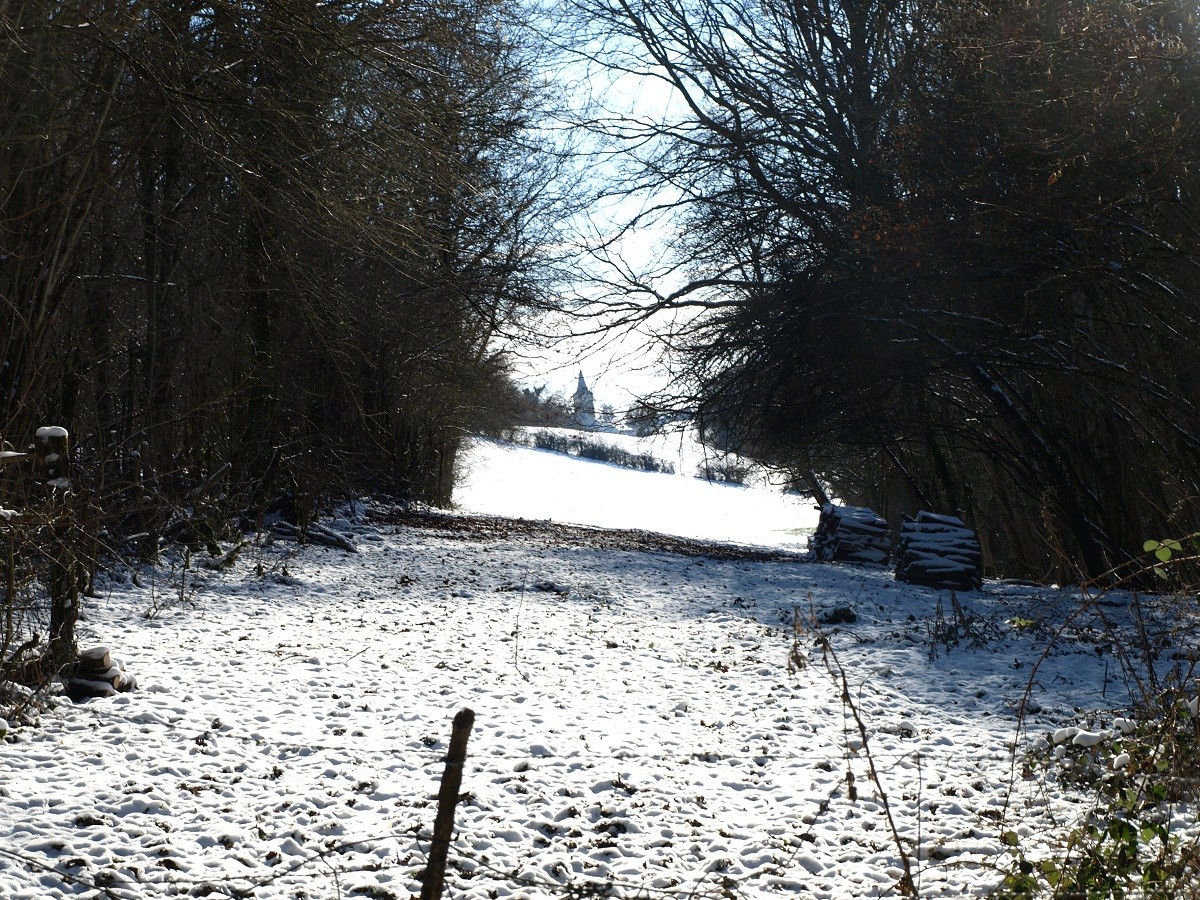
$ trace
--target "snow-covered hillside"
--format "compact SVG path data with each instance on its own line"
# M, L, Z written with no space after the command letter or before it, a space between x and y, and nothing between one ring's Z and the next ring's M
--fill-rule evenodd
M947 593L897 584L886 571L742 554L682 555L561 538L552 527L464 517L419 517L370 506L331 524L355 537L360 553L276 541L246 550L235 570L115 574L85 611L84 641L109 645L141 682L137 692L75 705L63 701L0 743L0 896L13 900L234 896L266 899L409 898L419 891L452 716L466 706L476 713L453 843L448 896L470 900L580 896L711 898L895 896L907 862L920 896L982 895L999 881L1011 832L1031 854L1050 846L1080 813L1072 787L1022 775L1023 707L1033 733L1076 722L1089 709L1094 729L1108 729L1125 693L1117 660L1093 638L1108 626L1094 615L1076 617L1053 654L1042 657L1049 634L1077 606L1074 592L988 584L955 607ZM510 485L514 503L541 503L537 517L564 520L576 494L614 492L630 526L646 526L641 499L655 491L636 472L484 444L478 450L473 483ZM674 479L700 495L687 508L710 509L712 486L692 478ZM1104 616L1119 623L1124 608L1114 603ZM734 535L757 544L761 529Z
M803 549L819 515L812 500L771 485L761 474L745 486L709 482L694 476L705 460L704 449L687 435L662 435L641 439L623 435L587 434L588 439L613 443L633 453L647 453L672 465L676 474L632 471L604 463L581 460L561 454L484 439L473 439L468 445L463 464L463 476L454 495L455 504L464 511L615 528L637 528L697 539Z

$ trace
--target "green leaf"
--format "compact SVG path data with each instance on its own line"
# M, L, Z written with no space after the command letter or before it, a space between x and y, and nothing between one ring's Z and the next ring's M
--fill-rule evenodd
M1014 897L1031 896L1035 895L1039 888L1036 878L1023 874L1011 873L1005 877L1002 883L1002 892Z
M1144 843L1151 843L1156 837L1165 847L1169 842L1169 833L1165 825L1158 823L1144 824L1141 830L1141 838Z
M1145 867L1142 874L1142 880L1143 884L1158 884L1167 881L1168 874L1165 868L1155 863L1148 863Z
M1156 566L1152 568L1154 572L1159 578L1166 580L1169 576L1166 569L1160 566Z
M1015 847L1019 845L1020 841L1020 836L1014 831L1010 830L1004 832L1001 836L1001 841L1005 846Z
M1052 887L1061 880L1061 874L1057 865L1053 860L1047 859L1040 862L1038 867L1041 873Z
M1153 552L1160 562L1170 561L1172 554L1182 552L1182 544L1177 540L1170 540L1160 541L1151 539L1145 541L1142 549L1146 552Z

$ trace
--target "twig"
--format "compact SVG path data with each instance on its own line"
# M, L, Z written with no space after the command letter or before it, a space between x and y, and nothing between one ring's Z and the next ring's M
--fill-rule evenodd
M852 715L862 742L863 755L867 763L869 778L876 788L892 840L898 851L903 872L897 887L902 895L912 897L917 895L909 854L904 846L893 817L887 795L876 767L873 754L870 749L868 732L860 711L853 701L846 674L828 640L822 639L822 649L826 667L840 688L842 702ZM853 791L852 775L848 768L848 780Z
M530 682L530 678L522 669L520 663L519 650L521 614L522 614L528 580L528 572L522 581L513 636L514 641L513 654L514 667L522 679L527 682Z

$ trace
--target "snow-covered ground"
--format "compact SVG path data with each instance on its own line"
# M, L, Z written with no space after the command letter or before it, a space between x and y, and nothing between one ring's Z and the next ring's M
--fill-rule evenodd
M685 435L659 435L642 440L622 435L590 435L590 439L613 443L632 453L647 453L674 466L675 474L639 472L604 463L585 461L557 453L483 439L471 440L464 457L462 478L454 496L455 504L464 511L614 528L637 528L690 538L799 549L804 549L819 513L811 499L783 492L760 475L746 486L715 483L694 477L704 458L703 448Z
M475 711L447 893L459 899L578 896L585 887L624 897L895 896L906 856L921 896L982 895L1000 879L1004 831L1016 831L1027 848L1052 841L1079 812L1070 790L1022 775L1018 713L1024 699L1033 729L1044 730L1121 704L1120 668L1079 619L1057 651L1041 660L1049 631L1076 606L1073 592L990 584L953 605L948 593L896 584L885 569L599 548L556 538L552 529L511 530L460 520L462 527L413 528L378 508L333 524L357 537L361 553L278 542L246 551L233 571L142 572L139 584L115 574L87 609L83 644L107 643L141 682L137 692L75 705L63 701L0 743L0 894L3 898L222 896L269 898L407 898L418 892L452 718L463 707ZM625 525L646 527L651 490L639 474L567 459L482 445L467 495L510 489L518 514L569 521L567 506L614 473L601 491L624 496ZM710 484L676 478L706 496L689 507L698 518L712 508ZM824 656L815 619L842 623L819 626L837 660ZM759 544L761 522L734 537Z

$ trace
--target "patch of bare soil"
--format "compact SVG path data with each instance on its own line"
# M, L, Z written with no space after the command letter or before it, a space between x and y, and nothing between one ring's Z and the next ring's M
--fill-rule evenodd
M368 519L373 523L426 529L451 539L474 540L515 538L544 541L557 546L575 545L594 549L628 551L657 551L687 556L734 560L771 561L802 561L808 557L803 553L689 539L639 530L607 529L534 520L458 514L433 510L389 508L373 510Z

